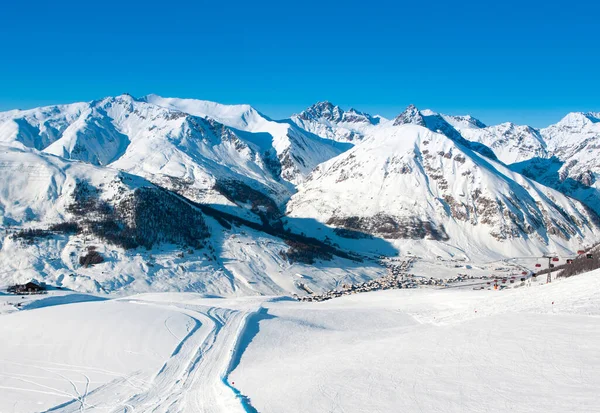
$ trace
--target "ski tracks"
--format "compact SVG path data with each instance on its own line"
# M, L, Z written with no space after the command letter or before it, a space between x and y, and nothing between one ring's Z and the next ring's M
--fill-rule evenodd
M240 309L221 308L190 304L172 303L164 303L140 300L129 300L133 303L160 307L185 314L193 321L193 325L186 336L182 338L160 369L133 393L130 386L123 386L130 378L122 377L92 391L86 391L73 400L48 410L53 412L70 413L89 411L98 411L116 413L150 412L159 413L189 412L216 413L256 413L255 409L251 406L248 398L240 393L228 380L228 376L233 366L232 360L245 350L238 345L243 341L248 318L262 308L261 303L255 302L245 305ZM165 320L165 327L170 334L176 337L170 329Z

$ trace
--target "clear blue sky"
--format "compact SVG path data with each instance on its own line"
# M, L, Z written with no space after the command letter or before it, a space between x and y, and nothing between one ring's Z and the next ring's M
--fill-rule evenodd
M229 103L250 103L273 118L284 117L322 99L391 117L410 104L452 114L470 113L489 124L508 120L540 126L559 120L569 110L600 110L600 6L597 1L548 2L536 1L430 1L426 2L368 1L197 1L143 2L117 1L4 1L0 15L0 110L93 99L128 92L136 96L154 93L166 96L191 97Z

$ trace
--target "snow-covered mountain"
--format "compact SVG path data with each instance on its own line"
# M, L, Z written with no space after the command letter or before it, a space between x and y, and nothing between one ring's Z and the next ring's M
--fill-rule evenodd
M600 113L583 113L578 112L569 114L557 123L546 128L540 129L540 133L547 145L546 153L515 164L510 168L581 201L600 214L600 184L598 180L600 173L600 159L598 155L600 147Z
M585 239L597 239L600 234L596 216L578 202L511 171L502 164L480 155L458 141L424 127L428 116L423 116L417 111L405 112L391 125L378 129L375 134L349 151L319 166L288 203L287 215L296 218L312 218L341 229L343 235L347 230L354 236L364 233L393 240L409 240L395 245L427 244L416 240L433 240L456 247L462 251L492 255L500 251L506 254L523 254L543 251L548 249L571 250Z
M600 172L600 158L597 153L600 148L600 113L582 113L578 112L569 114L557 123L541 130L541 134L548 144L549 150L552 155L561 160L564 164L559 173L563 176L571 178L587 186L593 186L596 182L596 178Z
M339 154L345 149L344 145L326 141L289 124L270 121L247 105L229 106L203 101L164 99L152 95L138 100L127 94L91 102L0 113L0 142L23 148L34 148L43 152L96 165L106 165L144 177L162 186L177 190L195 201L226 205L250 206L253 210L273 204L281 206L294 190L294 185L302 181L316 165ZM249 202L250 197L264 197L260 202Z
M382 268L371 263L362 264L330 255L326 266L289 262L283 252L290 251L290 245L274 231L263 232L260 224L242 226L244 220L232 221L242 228L232 225L231 217L214 212L207 215L202 208L173 192L157 186L138 176L114 169L66 159L32 150L0 144L0 286L36 279L56 286L93 293L110 292L193 291L222 295L278 294L297 290L296 273L301 272L309 276L312 288L333 288L336 279L345 279L349 282L363 281L382 274ZM90 255L102 259L91 266L85 264ZM326 251L328 246L323 244L321 250Z
M548 157L548 152L546 143L538 130L529 126L516 125L516 124L509 122L487 127L477 128L469 127L465 128L458 126L460 133L468 140L479 142L484 144L493 150L498 159L508 165L530 159L536 157Z
M355 254L394 254L412 251L426 257L463 255L484 260L557 251L568 253L599 240L598 218L588 208L558 192L572 195L600 213L596 176L597 114L573 114L544 131L508 124L488 127L474 117L443 115L411 106L391 121L323 101L286 120L274 121L248 105L228 105L193 99L163 98L152 94L138 99L126 94L95 101L0 113L0 226L7 231L0 244L0 280L42 277L56 284L87 291L197 290L217 294L270 294L298 290L297 271L289 257L304 259L303 282L315 289L332 288L342 279L365 280L383 270L373 262L358 264L347 260ZM90 241L106 261L95 268L82 268L77 260L85 256ZM321 266L319 260L333 260Z
M266 153L273 153L280 170L279 174L281 178L293 184L298 184L320 163L333 157L348 149L350 145L337 143L322 139L286 121L274 121L248 105L224 105L213 102L191 99L163 98L156 95L148 95L140 100L159 106L202 117L213 119L233 129L245 140L256 145Z
M450 139L461 145L481 154L491 159L496 159L496 156L492 150L482 143L465 139L458 130L441 115L429 110L420 111L417 107L411 104L400 114L393 120L393 126L397 126L407 124L411 124L424 127L434 132L443 134ZM385 127L383 130L387 130Z
M460 131L467 129L479 129L486 128L486 125L478 119L473 117L470 115L442 115L441 116L456 129ZM429 110L423 110L424 113L432 114L433 112Z
M352 108L345 111L338 106L326 101L324 102L319 102L299 113L292 116L291 121L301 128L323 138L341 142L350 142L354 143L363 139L375 126L388 121L380 116L372 116L366 113L358 111Z
M547 157L546 144L538 129L528 126L523 126L508 122L497 125L487 126L479 120L469 115L460 116L440 114L429 110L420 111L412 105L395 120L396 124L411 123L427 127L431 130L441 132L452 138L460 135L466 140L483 144L490 149L498 159L507 165L536 157Z
M451 137L460 135L468 141L481 143L493 151L495 156L514 171L581 201L600 215L600 185L596 182L600 172L600 162L596 152L600 146L600 113L570 113L556 124L540 130L526 125L518 125L508 122L499 125L487 126L472 116L454 116L438 114L429 110L419 111L415 107L410 107L394 121L398 123L412 123L428 127L431 130L437 130ZM451 129L440 121L440 117L453 127Z

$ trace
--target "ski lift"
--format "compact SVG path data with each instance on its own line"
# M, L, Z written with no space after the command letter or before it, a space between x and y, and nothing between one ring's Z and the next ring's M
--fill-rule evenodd
M535 267L540 268L542 265L540 263L536 263L535 266Z
M557 257L555 257L553 258L552 259L553 262L558 262L559 260L559 258Z

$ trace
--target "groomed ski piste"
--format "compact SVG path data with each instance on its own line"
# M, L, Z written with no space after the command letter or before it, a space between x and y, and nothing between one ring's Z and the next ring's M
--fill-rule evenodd
M566 279L498 291L488 290L423 288L380 291L347 296L320 303L299 302L287 297L217 298L191 293L151 293L111 299L62 291L28 298L0 294L0 412L7 412L371 412L600 412L600 294L600 270ZM17 300L24 301L18 310L8 304Z

